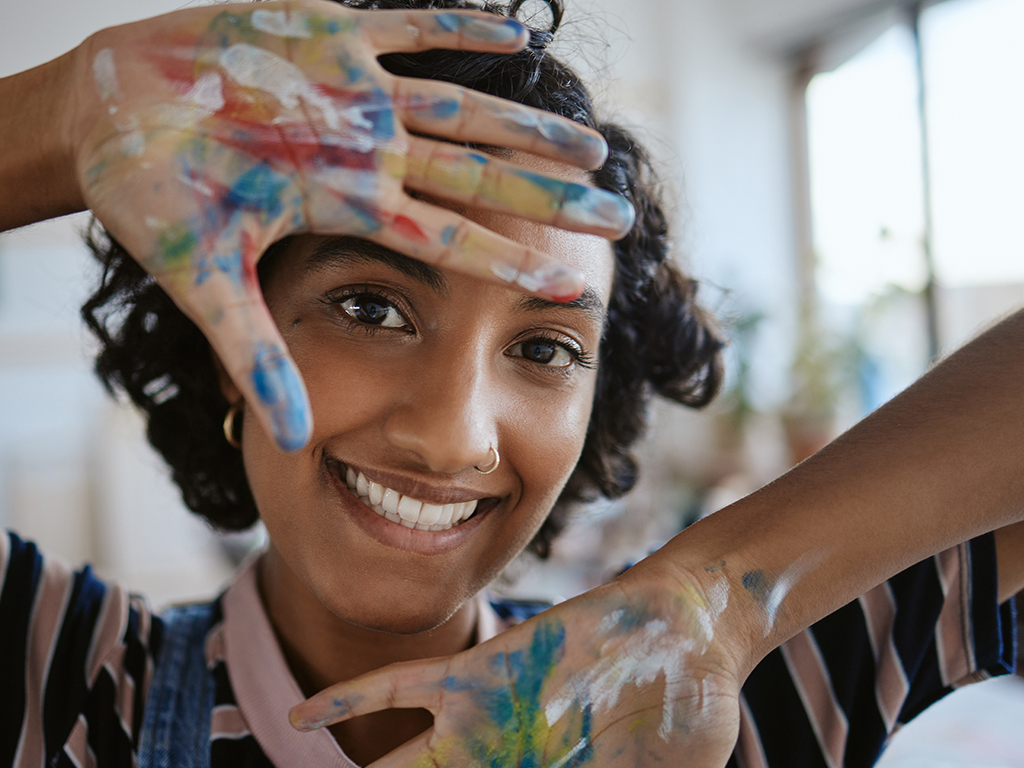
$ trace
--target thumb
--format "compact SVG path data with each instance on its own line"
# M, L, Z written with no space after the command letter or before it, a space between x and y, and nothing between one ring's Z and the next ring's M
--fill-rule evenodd
M179 308L195 322L210 343L228 375L257 419L283 451L297 450L307 443L312 430L312 417L307 394L300 375L265 301L255 272L255 261L260 250L246 231L228 227L201 258L191 260L187 268L159 273L155 277Z
M448 686L451 657L396 663L328 688L291 709L290 718L292 726L300 730L311 730L381 710L422 708L431 711L436 717L441 707L441 701Z

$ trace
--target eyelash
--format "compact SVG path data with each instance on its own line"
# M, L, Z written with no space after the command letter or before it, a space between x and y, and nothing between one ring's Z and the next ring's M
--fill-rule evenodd
M562 338L556 336L549 331L538 330L515 342L512 348L538 341L554 344L567 352L572 359L572 364L568 366L551 366L529 361L553 373L563 373L574 367L586 369L593 369L595 365L594 357L575 342L568 342Z
M416 333L406 314L399 306L398 302L368 286L364 286L330 294L323 299L324 304L340 309L345 320L352 326L369 336L388 330L403 330L407 333ZM551 332L539 330L513 343L512 348L538 341L554 344L567 352L573 360L570 366L551 366L526 360L552 373L566 373L572 368L593 369L596 365L594 357L575 342L567 342L563 338L555 337ZM386 326L368 323L357 320L341 305L353 298L369 299L373 301L392 308L401 316L409 328L405 329L390 329Z
M383 331L398 331L410 334L416 332L408 318L408 313L402 310L398 302L369 286L359 288L354 288L330 294L323 299L324 303L339 310L343 318L351 326L370 336ZM355 318L341 305L354 298L368 299L376 303L393 308L400 315L407 327L399 329L386 326L363 322Z

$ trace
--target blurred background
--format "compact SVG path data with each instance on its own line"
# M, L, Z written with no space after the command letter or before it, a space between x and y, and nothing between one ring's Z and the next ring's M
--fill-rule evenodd
M911 4L894 0L566 0L568 12L558 53L585 73L608 112L637 132L652 149L674 209L679 262L696 278L731 339L726 393L702 414L658 404L653 431L643 447L644 480L628 499L584 511L547 565L520 561L497 588L520 596L566 597L605 579L689 524L771 480L911 383L933 362L1024 301L1024 251L1019 234L1024 208L1024 4L1019 0L946 0ZM0 522L73 563L91 562L102 576L124 582L159 605L211 595L228 580L240 557L261 543L262 532L219 537L185 510L160 461L144 442L142 421L131 409L108 398L90 372L90 343L76 312L98 278L80 238L89 218L81 214L0 235ZM1024 694L1019 681L995 681L954 696L919 741L897 741L886 757L889 766L1024 766ZM0 1L0 77L26 69L66 51L99 28L182 8L175 0Z

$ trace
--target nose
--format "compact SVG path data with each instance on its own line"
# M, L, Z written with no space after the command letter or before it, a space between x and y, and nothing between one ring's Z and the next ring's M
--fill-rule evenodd
M400 402L391 409L384 423L385 436L391 445L415 456L425 469L437 473L453 474L475 467L489 468L494 462L491 446L497 450L497 394L480 360L452 355L444 364L434 364L420 371Z

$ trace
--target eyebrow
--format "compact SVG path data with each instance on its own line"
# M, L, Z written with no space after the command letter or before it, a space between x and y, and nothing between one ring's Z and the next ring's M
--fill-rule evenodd
M441 269L404 255L382 245L350 236L333 236L320 241L313 249L307 258L306 271L345 266L360 262L380 263L403 273L424 284L443 297L450 296L450 283ZM603 302L592 287L586 286L580 296L571 302L558 302L545 298L529 295L522 295L515 306L517 310L530 312L564 310L582 311L599 324L603 323L606 312Z
M373 262L382 264L403 273L424 284L440 295L447 297L450 292L449 281L442 271L438 268L406 256L379 244L349 236L335 236L326 239L318 243L307 258L306 269L310 271L333 267L343 267L359 262Z
M528 311L545 311L569 309L583 312L599 324L603 323L606 312L604 305L596 291L591 286L586 286L580 296L571 302L557 302L545 298L529 295L522 296L517 303L517 309Z

